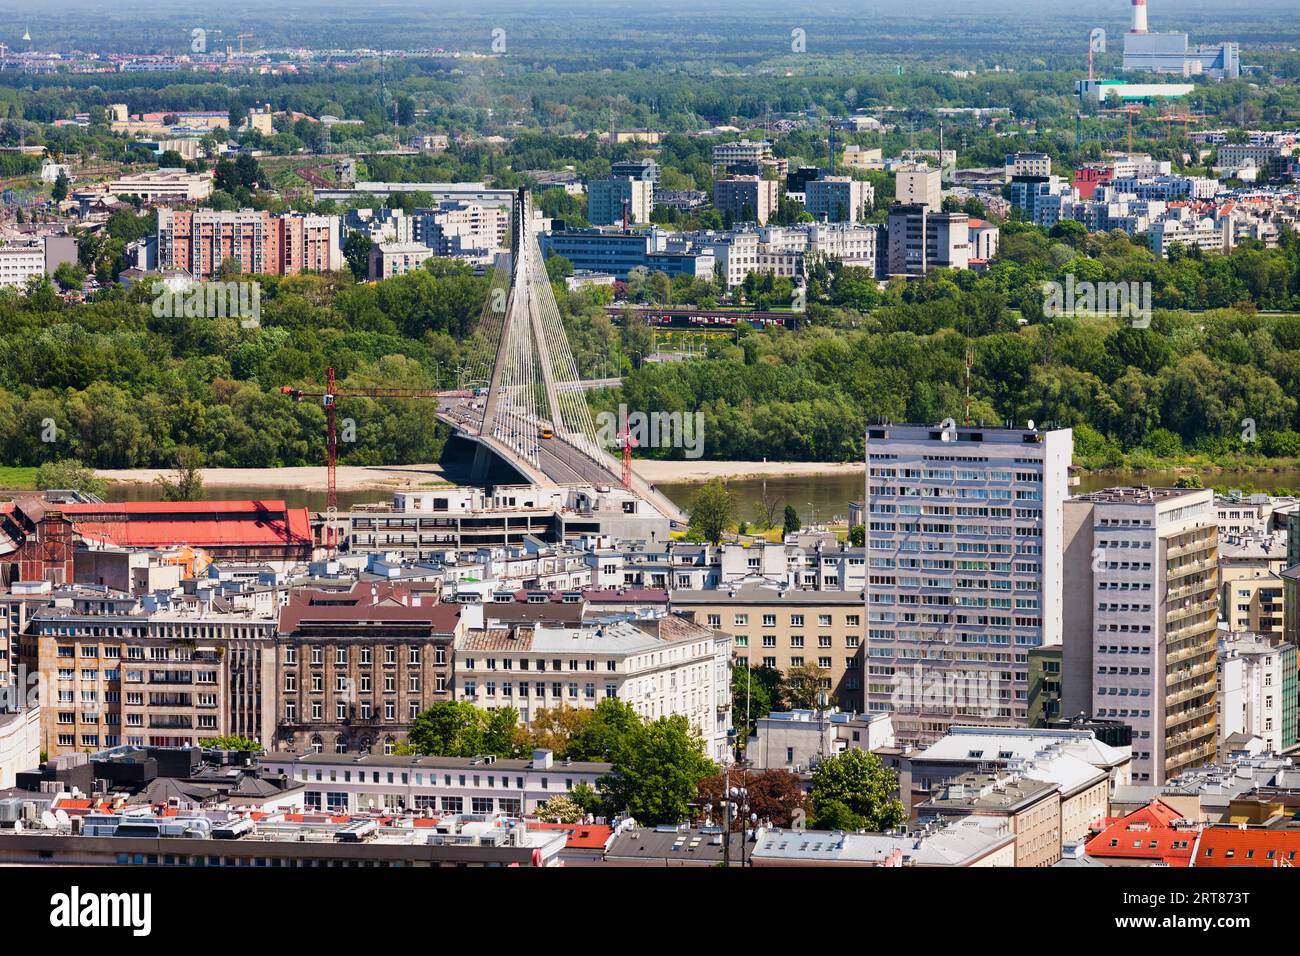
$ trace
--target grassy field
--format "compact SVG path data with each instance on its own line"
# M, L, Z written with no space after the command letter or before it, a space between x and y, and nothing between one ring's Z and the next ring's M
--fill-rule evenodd
M35 490L35 478L37 469L33 467L22 467L0 466L0 489L13 490Z

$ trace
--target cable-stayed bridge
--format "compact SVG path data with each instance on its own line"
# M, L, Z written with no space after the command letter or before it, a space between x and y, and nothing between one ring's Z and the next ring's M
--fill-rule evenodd
M439 418L453 428L456 435L477 444L472 475L474 482L484 482L495 455L535 484L624 486L624 467L607 450L586 401L586 390L618 384L618 379L582 381L565 331L531 222L531 201L522 188L513 205L511 256L494 271L482 316L473 338L463 384L469 387L439 399ZM681 509L633 472L627 475L626 489L675 522L686 521Z

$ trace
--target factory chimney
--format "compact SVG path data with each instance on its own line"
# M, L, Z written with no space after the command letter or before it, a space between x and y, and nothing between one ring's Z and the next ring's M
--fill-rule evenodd
M1147 4L1146 0L1132 0L1133 14L1133 21L1132 28L1130 32L1143 34L1148 32L1147 19Z

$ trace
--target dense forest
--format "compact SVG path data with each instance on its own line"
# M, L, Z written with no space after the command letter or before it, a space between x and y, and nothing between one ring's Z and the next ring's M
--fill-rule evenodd
M646 363L653 332L637 322L612 323L605 313L609 289L555 290L584 376L625 373L623 389L592 394L593 406L705 413L707 458L851 460L859 456L866 422L965 418L968 351L971 419L992 422L1032 420L1077 428L1079 462L1095 466L1173 459L1185 452L1220 459L1243 453L1281 458L1300 454L1300 245L1289 231L1274 250L1249 241L1227 256L1186 253L1162 261L1122 234L1086 235L1075 223L1044 230L1009 222L999 256L986 273L938 271L921 281L892 283L882 292L862 270L816 261L810 271L808 309L797 331L750 331L709 338L705 357L684 362ZM210 465L267 466L317 463L323 455L324 414L317 404L287 400L279 386L322 382L326 368L334 365L344 385L457 386L489 284L459 263L433 259L424 270L376 283L358 283L350 273L262 278L261 326L241 329L237 319L156 318L149 284L111 285L88 302L66 302L47 281L0 294L0 461L17 466L73 457L99 467L169 466L180 447L199 447ZM435 461L446 439L429 401L345 399L339 414L356 422L355 441L341 446L341 461L358 464ZM1042 282L1081 279L1151 282L1154 313L1149 328L1134 328L1106 316L1044 317ZM633 297L668 303L723 295L715 283L655 277L628 286ZM91 258L149 228L150 217L118 213L104 238L82 249ZM790 294L778 282L755 280L739 290L745 304ZM1259 440L1243 445L1243 419L1253 419Z

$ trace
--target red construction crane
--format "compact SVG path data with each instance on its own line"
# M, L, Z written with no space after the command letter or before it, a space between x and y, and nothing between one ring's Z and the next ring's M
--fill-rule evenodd
M622 450L622 484L625 489L632 490L632 450L637 444L630 432L628 425L625 420L623 429L619 436L619 444Z
M337 459L336 402L339 397L400 398L435 398L468 394L456 391L442 391L435 389L419 389L380 387L366 387L338 389L335 383L335 368L329 367L327 374L326 391L320 392L283 385L279 391L297 401L307 398L319 398L326 411L327 427L326 461L327 465L327 510L333 511L337 509L336 471Z

